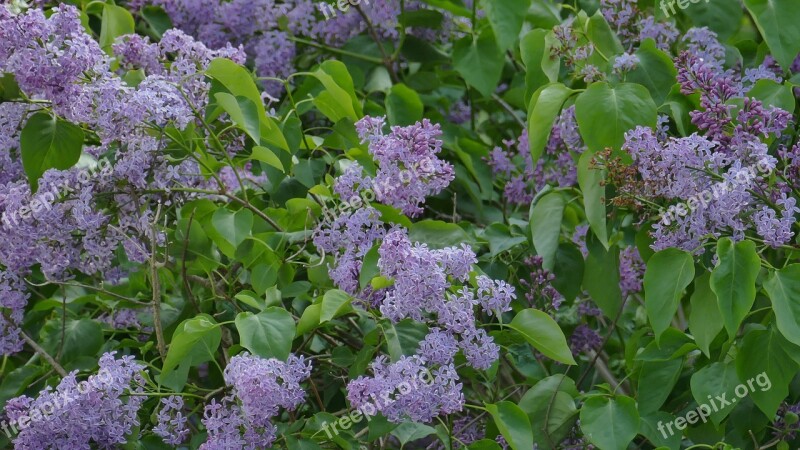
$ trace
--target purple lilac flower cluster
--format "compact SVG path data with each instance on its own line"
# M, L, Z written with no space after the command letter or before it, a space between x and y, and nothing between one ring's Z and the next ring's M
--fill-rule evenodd
M563 187L576 185L577 181L577 169L576 158L586 150L579 133L575 113L575 108L572 106L565 109L554 122L544 155L534 167L531 157L527 130L523 131L517 141L504 141L507 150L496 146L485 160L491 166L493 174L505 180L504 193L505 199L511 204L529 205L536 193L546 185Z
M552 283L555 279L555 274L543 268L543 260L541 256L536 255L526 257L524 262L530 272L528 279L520 278L520 284L528 289L525 295L528 302L532 307L550 308L555 311L559 309L564 300L563 295L556 290Z
M224 372L225 383L233 388L231 394L223 398L221 402L213 401L205 407L203 423L208 432L208 439L200 448L204 450L224 450L235 448L255 450L261 448L270 447L276 436L276 429L270 420L279 414L281 408L290 410L297 408L303 401L306 395L299 384L310 376L311 364L302 358L291 355L287 362L250 355L246 352L232 358Z
M646 267L642 259L638 250L635 246L629 246L622 249L620 252L619 270L620 280L619 284L623 299L629 295L641 292L643 287L643 279Z
M438 124L433 124L426 119L413 125L405 127L393 126L388 134L384 133L384 118L376 118L367 116L355 124L361 139L368 144L370 153L378 166L377 172L373 179L366 177L357 182L361 189L372 189L378 201L399 208L403 213L415 217L424 211L420 206L428 196L437 194L446 188L454 178L454 167L436 156L442 150L441 129ZM353 194L338 192L346 198L350 198ZM359 169L353 167L350 176Z
M24 396L10 400L5 409L7 419L18 422L24 417L30 419L26 428L20 430L13 442L16 449L73 450L90 448L91 443L101 448L116 448L127 442L129 435L139 427L138 412L146 398L140 395L144 390L145 380L142 374L144 366L134 361L132 355L116 359L113 352L104 354L99 361L99 373L79 383L74 372L63 378L55 390L48 387L34 399Z
M138 0L132 6L137 9L146 4L161 6L168 14L174 26L214 49L231 44L243 48L261 77L286 78L294 72L294 61L298 54L298 49L293 37L300 36L326 42L332 45L342 45L351 38L370 29L379 39L397 39L400 33L399 29L400 3L392 0L373 0L368 8L349 8L347 12L337 13L331 8L335 15L329 18L330 12L319 6L321 2L310 0L288 0L280 2L275 0ZM437 30L413 27L407 31L421 38L437 41L446 41L457 27L458 20L445 11L441 29ZM279 81L265 81L265 88L271 96L278 96L284 87ZM405 2L405 11L414 11L428 8L425 3L415 0ZM321 20L326 12L326 20Z
M350 382L347 387L348 399L353 407L359 409L372 406L390 421L397 423L407 419L422 423L430 422L433 418L441 414L449 414L461 411L465 401L458 375L453 364L442 365L435 369L430 369L424 357L416 355L403 357L395 363L387 364L385 356L379 356L372 364L373 377L362 376Z
M130 261L143 263L149 256L155 204L171 204L189 196L168 193L173 186L218 189L221 185L215 180L206 181L196 161L171 162L160 151L166 144L149 130L170 125L186 127L196 110L205 109L210 85L202 74L212 59L223 56L244 63L244 53L229 46L213 51L178 30L168 30L158 44L149 43L145 37L124 36L113 46L122 67L143 69L145 77L136 87L129 85L112 69L111 60L84 29L77 8L60 4L48 18L36 7L14 16L5 8L0 8L0 73L12 74L27 97L50 105L54 113L72 122L83 123L100 144L85 147L85 153L98 161L94 165L47 171L39 181L38 192L32 193L19 159L20 132L30 114L38 110L34 104L0 103L0 221L0 267L4 267L4 279L21 279L37 264L49 279L66 279L73 270L90 275L108 273L109 279L114 279L116 249L122 247ZM0 306L12 312L2 317L3 355L20 349L10 325L20 317L22 284L16 281L14 289L3 289ZM141 189L163 189L166 194L143 194ZM162 245L165 237L159 232L155 244Z
M703 28L686 35L690 51L683 52L676 60L678 79L683 93L687 95L699 92L701 109L691 113L692 121L703 133L680 138L661 136L649 129L640 127L627 133L624 148L634 158L634 165L643 183L634 189L645 198L682 201L697 197L688 210L678 214L668 211L667 218L653 225L654 250L673 247L702 252L701 244L707 239L728 235L741 240L747 230L752 229L771 246L777 247L790 241L795 233L791 230L797 210L794 198L786 197L791 188L784 184L770 185L767 175L777 167L779 160L770 154L764 138L777 137L789 126L791 114L776 107L766 107L756 99L745 97L741 108L735 112L730 100L743 95L743 80L736 72L721 68L724 52L713 33ZM750 84L758 75L773 80L774 73L767 71L760 75L752 72L746 75ZM784 149L778 154L789 155Z
M157 412L157 423L153 430L154 433L163 439L166 444L178 446L183 443L189 435L190 431L187 425L187 419L183 414L184 401L182 397L173 395L163 398L160 403L164 406Z

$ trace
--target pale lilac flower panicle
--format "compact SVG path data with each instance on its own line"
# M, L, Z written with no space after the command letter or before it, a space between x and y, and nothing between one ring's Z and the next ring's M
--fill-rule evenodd
M161 437L166 444L178 446L183 443L189 435L190 431L187 425L187 418L183 415L182 410L184 406L183 397L174 395L161 399L161 408L157 414L157 425L153 428L153 432L157 435Z
M451 414L462 410L465 401L455 368L452 364L440 366L434 369L427 366L423 357L415 356L402 356L396 363L387 364L383 356L377 358L372 364L373 377L362 376L350 382L347 387L347 396L353 408L369 411L373 410L382 413L390 422L399 423L407 419L416 422L427 423L440 414Z
M388 135L382 131L383 119L366 117L356 123L356 128L362 140L369 144L369 151L377 163L378 169L372 184L378 201L396 207L406 214L413 217L423 213L421 206L427 196L438 194L447 187L454 178L454 170L452 165L435 156L442 150L441 131L439 124L434 125L426 119L413 125L405 127L394 126Z
M21 431L13 441L15 448L53 450L88 448L93 444L100 448L116 448L127 442L130 435L139 425L138 412L146 398L142 394L144 390L145 380L142 374L145 366L135 362L132 356L124 356L118 359L114 358L115 351L100 357L98 373L79 383L74 372L63 378L55 390L48 388L41 392L37 398L25 400L26 409L14 411L11 416L27 415L32 418L33 411L53 411L46 415L40 414L41 420L31 420L29 426Z

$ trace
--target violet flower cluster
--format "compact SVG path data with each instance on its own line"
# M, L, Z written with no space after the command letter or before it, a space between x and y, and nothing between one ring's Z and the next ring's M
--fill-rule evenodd
M780 148L781 161L771 154L766 141L781 136L792 118L791 114L773 106L767 107L757 100L743 94L745 83L754 83L756 76L774 80L774 73L768 70L747 73L745 81L739 73L722 68L723 50L712 31L701 29L686 36L690 51L685 51L676 59L679 83L684 94L700 93L700 109L691 113L692 121L702 132L680 138L670 137L642 127L629 131L623 148L634 158L634 165L641 179L641 185L622 187L623 191L652 201L685 202L690 198L689 206L676 214L671 209L666 217L653 225L654 249L658 250L671 247L700 252L705 241L727 235L739 241L750 230L774 247L786 244L795 235L792 230L798 210L789 185L782 183L771 184L769 176L782 162L791 170L790 152ZM737 111L730 100L744 96L742 106ZM771 66L768 60L763 67Z
M199 449L206 450L248 449L253 450L270 447L276 437L276 427L271 423L272 418L278 415L281 408L289 410L297 408L305 400L305 392L299 384L310 376L311 364L302 357L290 356L287 362L250 355L246 352L232 358L224 372L225 383L232 388L231 393L218 402L214 400L205 407L204 416L202 421L208 433L208 439Z
M129 85L112 67L112 60L85 31L76 7L60 4L49 17L36 7L16 15L0 7L0 73L13 75L25 96L37 103L0 103L0 262L5 279L22 279L37 265L48 279L64 280L75 270L88 275L106 274L109 280L119 279L116 250L121 247L130 262L145 262L153 250L150 240L157 203L171 205L190 196L169 191L173 187L216 189L226 187L215 179L206 181L196 161L170 161L161 151L167 143L151 131L155 127L185 127L207 105L210 86L203 73L212 59L224 56L243 63L245 54L229 45L215 51L177 30L167 31L157 45L139 36L123 36L113 46L122 69L142 69L145 78L136 86ZM85 146L84 153L95 159L97 164L44 172L37 193L32 193L20 159L20 132L30 115L40 110L40 105L50 106L53 113L71 122L83 124L97 145ZM0 320L0 353L7 354L20 350L14 329L21 317L23 285L16 281L11 288L4 288L0 300L4 313ZM164 194L145 194L143 189L164 190ZM165 238L159 231L155 245L162 245Z
M505 149L496 146L485 160L491 166L493 174L504 181L504 196L506 201L513 204L526 206L530 204L536 194L546 185L562 187L573 186L577 183L577 158L584 152L586 148L579 134L575 113L575 108L572 106L565 109L554 122L544 154L534 167L530 153L527 129L516 141L504 141Z
M78 382L75 371L64 377L55 389L48 387L35 398L23 396L8 401L5 410L7 418L18 423L27 422L28 426L19 430L19 434L13 439L14 449L69 450L88 449L92 444L105 449L117 448L128 441L129 436L139 428L138 412L146 398L142 394L146 383L142 373L144 366L134 361L133 356L123 356L117 360L112 352L103 355L99 361L99 372L82 382Z

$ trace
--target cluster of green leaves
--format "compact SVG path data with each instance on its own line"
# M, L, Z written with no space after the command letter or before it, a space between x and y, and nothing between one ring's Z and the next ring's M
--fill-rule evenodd
M403 33L399 43L376 42L365 35L352 39L342 52L320 45L307 49L306 67L286 81L287 94L267 115L256 79L248 69L223 59L213 61L205 74L212 86L209 105L186 130L164 127L169 158L196 158L209 178L226 166L253 165L268 182L236 193L194 192L207 196L164 210L168 246L159 248L149 267L133 267L126 283L108 288L97 279L81 276L72 284L38 288L24 325L65 369L92 370L100 353L114 349L135 355L151 369L150 389L157 394L179 393L196 410L223 389L222 371L229 357L245 350L265 358L286 359L290 353L315 356L307 404L281 418L279 448L311 450L325 448L354 449L365 443L377 448L438 440L448 449L462 448L453 435L453 416L431 424L392 424L379 416L328 441L321 427L347 408L345 383L369 372L368 365L380 353L394 361L414 352L427 327L409 320L393 324L332 284L326 269L334 260L318 253L310 244L312 230L337 202L330 189L344 158L374 167L365 145L359 141L353 124L365 115L386 115L390 125L409 125L425 117L442 124L445 156L455 167L456 179L447 191L429 200L426 216L414 222L390 206L375 204L385 222L408 227L412 239L436 248L467 243L479 254L478 270L517 285L520 297L491 334L502 347L501 361L485 373L460 367L466 400L488 437L467 447L474 450L499 449L493 437L501 435L512 449L555 448L575 431L599 449L681 448L683 437L696 446L748 448L797 445L772 436L770 426L781 404L800 396L800 267L794 247L771 251L752 241L718 240L715 253L700 257L675 249L652 252L647 227L632 212L608 204L615 192L594 160L604 149L629 162L621 149L625 132L639 125L655 127L658 113L669 115L681 136L696 131L689 118L699 99L679 93L672 57L647 39L636 50L640 65L621 79L610 74L611 61L626 50L593 1L481 0L472 12L457 0L427 0L430 5L472 21L452 45L438 46ZM564 108L574 105L581 136L589 149L577 160L578 188L544 188L527 209L508 206L484 159L495 145L527 128L533 162L542 158L554 120ZM750 66L769 52L786 68L800 50L800 13L791 0L745 0L746 11L728 0L699 2L677 17L679 27L708 26L726 40L730 58ZM21 136L21 159L33 189L46 169L74 167L91 132L43 111L29 118ZM87 24L95 27L104 50L119 36L136 30L157 38L169 20L159 8L146 8L138 23L124 7L93 1L83 6ZM572 15L574 28L606 58L593 61L609 75L607 81L585 84L553 55L553 27ZM709 421L667 437L657 427L670 421L765 372L772 385L712 414ZM18 357L2 360L0 402L57 383L44 362ZM553 315L531 308L524 295L525 256L538 254L570 308ZM565 337L577 324L573 302L589 298L601 309L604 346L597 352L572 353ZM619 249L635 244L646 264L642 293L623 298L619 285ZM761 80L748 95L795 112L794 79L782 84ZM148 332L115 330L95 318L120 308L135 308ZM378 276L376 248L365 257L360 286L385 287L390 281ZM438 26L442 15L411 11L400 16L402 26ZM461 127L441 113L466 96L472 119ZM571 240L575 227L589 224L586 258ZM224 147L232 133L245 142L244 151L231 160ZM147 434L127 448L166 449L155 436ZM1 98L17 98L12 79L0 79ZM202 433L192 438L191 449L203 442ZM338 56L316 65L316 56ZM145 403L153 411L159 397Z

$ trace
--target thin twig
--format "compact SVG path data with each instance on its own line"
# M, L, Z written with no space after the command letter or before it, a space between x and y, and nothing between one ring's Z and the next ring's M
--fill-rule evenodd
M59 373L62 377L66 377L68 374L62 366L45 350L38 344L28 335L24 331L20 330L20 334L25 342L32 347L35 351L37 353L51 365L55 371Z

